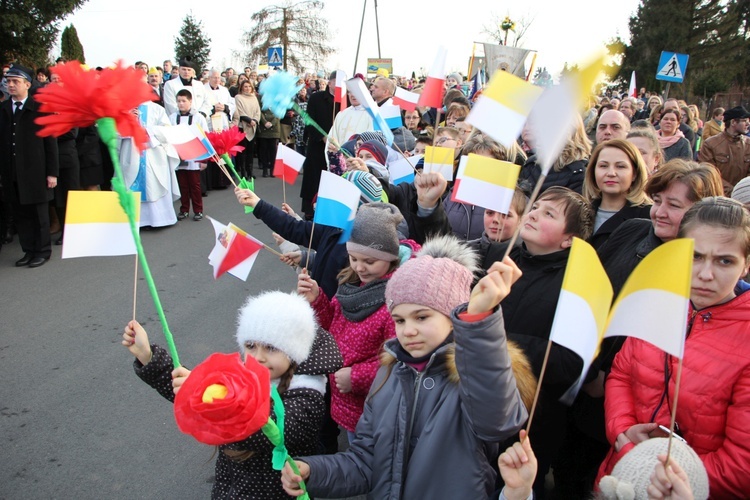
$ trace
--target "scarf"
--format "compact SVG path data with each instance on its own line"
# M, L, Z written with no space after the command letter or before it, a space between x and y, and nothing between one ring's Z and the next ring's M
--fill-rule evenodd
M342 312L345 318L350 321L357 322L361 322L378 310L385 302L384 294L388 280L383 278L373 281L363 286L347 283L340 285L335 296L341 306Z
M678 129L673 136L662 136L662 130L657 130L659 144L662 149L665 149L677 143L680 139L684 137L684 134Z

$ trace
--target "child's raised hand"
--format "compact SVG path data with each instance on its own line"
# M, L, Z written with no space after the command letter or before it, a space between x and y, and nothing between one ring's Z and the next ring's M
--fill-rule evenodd
M515 443L499 456L498 461L498 467L505 485L503 493L508 500L526 500L531 494L533 485L537 472L537 461L528 438L524 429L520 434L520 442Z
M249 189L245 189L236 187L234 191L238 201L241 205L253 207L254 208L260 200L260 199L254 192Z
M286 462L282 470L281 479L284 491L291 496L296 497L301 496L304 492L301 488L300 482L308 480L310 473L310 466L304 462L294 460L300 472L299 475L294 472L289 464Z
M298 251L288 252L282 255L279 259L284 263L288 265L293 267L300 264L301 260L301 251L297 250Z
M152 354L147 333L140 324L135 320L131 320L126 326L124 330L122 344L144 365L148 364L151 360Z
M659 460L651 477L651 482L647 489L648 499L693 500L694 496L691 488L689 479L685 471L671 458L667 467L663 466L666 460L666 454L660 454L657 458Z
M173 388L175 395L177 394L187 378L190 375L191 371L184 367L180 366L173 370L171 374L172 376L172 382Z
M522 272L510 258L506 257L502 262L498 261L493 264L488 271L486 276L479 281L472 291L467 311L470 314L477 314L487 312L492 310L510 293L511 287L521 276Z
M281 210L288 215L293 216L291 217L296 217L296 214L292 208L286 203L282 203Z
M318 298L320 291L319 287L316 281L311 278L307 273L306 267L298 277L297 293L305 298L309 303L313 303Z

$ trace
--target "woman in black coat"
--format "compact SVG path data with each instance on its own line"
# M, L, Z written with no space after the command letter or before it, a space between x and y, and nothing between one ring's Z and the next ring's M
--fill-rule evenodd
M586 135L582 119L578 116L575 128L558 159L554 162L543 183L539 195L552 186L566 187L580 194L582 193L583 183L586 167L591 151L591 142ZM542 165L538 164L538 157L534 153L524 164L519 175L518 185L529 197L542 173ZM533 135L526 135L526 141L529 146L535 147Z
M601 247L615 230L626 220L634 218L648 218L651 204L644 190L648 175L644 161L636 147L625 140L613 139L597 146L592 153L584 180L584 196L595 210L595 218L594 233L589 241L595 249Z

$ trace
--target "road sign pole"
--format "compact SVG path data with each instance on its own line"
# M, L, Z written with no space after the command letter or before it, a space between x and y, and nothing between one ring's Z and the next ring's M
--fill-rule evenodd
M665 102L668 98L670 90L671 82L668 81L663 95L663 99Z

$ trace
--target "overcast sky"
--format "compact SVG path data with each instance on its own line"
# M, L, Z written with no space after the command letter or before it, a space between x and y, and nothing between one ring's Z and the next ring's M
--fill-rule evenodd
M576 0L570 3L551 0L528 0L523 3L479 0L464 2L441 0L378 0L378 12L382 58L393 58L394 73L407 75L431 67L438 43L448 47L447 71L458 70L465 74L474 41L492 41L481 31L495 17L534 19L520 45L538 51L537 66L546 66L556 77L566 61L571 64L584 60L610 38L619 35L628 41L628 20L638 6L638 0L625 0L603 3L597 0ZM178 33L185 15L190 11L202 22L211 40L211 62L215 67L244 66L243 62L232 57L233 50L242 50L241 35L250 25L250 14L264 6L282 3L268 0L243 1L177 0L130 0L123 2L108 0L88 0L81 9L63 21L62 26L74 23L84 48L87 62L91 66L105 66L120 58L131 64L140 58L153 66L174 58L174 38ZM326 70L340 68L350 73L353 68L362 12L363 0L326 0L323 14L332 30L331 42L337 51L329 60ZM378 57L375 21L374 0L368 0L357 71L364 72L367 57Z

